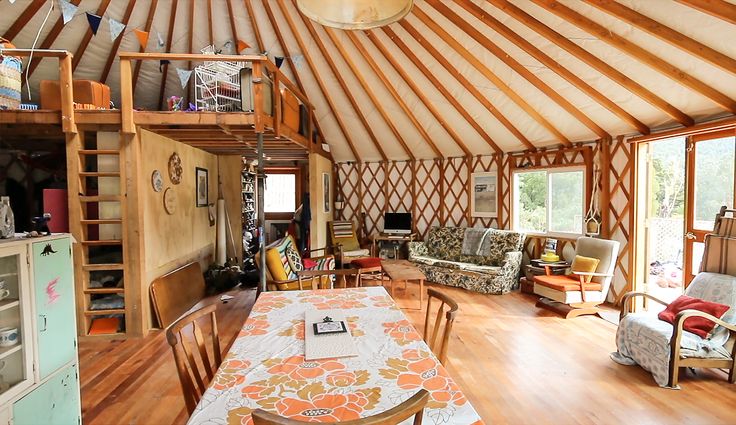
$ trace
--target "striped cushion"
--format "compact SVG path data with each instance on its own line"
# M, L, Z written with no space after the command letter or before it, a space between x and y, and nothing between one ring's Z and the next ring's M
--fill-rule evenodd
M736 238L729 238L708 234L705 239L705 250L701 266L701 272L710 272L736 276Z
M332 224L334 238L349 238L354 237L353 229L353 225L351 221L334 221Z

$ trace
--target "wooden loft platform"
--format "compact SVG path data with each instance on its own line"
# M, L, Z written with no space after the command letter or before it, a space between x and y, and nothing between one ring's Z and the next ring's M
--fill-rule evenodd
M263 56L244 56L172 54L122 53L120 57L122 74L121 85L122 104L120 110L75 110L68 106L68 102L62 102L63 111L43 110L32 111L12 110L0 110L0 140L21 142L31 137L63 141L66 133L76 133L78 125L90 130L102 129L130 134L145 129L214 154L238 154L254 160L257 156L257 139L260 132L263 136L265 158L275 161L285 161L306 159L311 151L331 158L323 146L282 123L281 99L283 91L290 91L308 111L307 134L312 134L313 122L313 107L304 94L273 64ZM131 74L124 72L136 60L236 61L249 63L253 69L254 112L214 112L206 111L184 112L156 111L137 111L133 107ZM65 51L44 51L44 56L38 55L38 50L35 54L42 57L56 57L60 63L60 79L68 94L62 93L62 98L69 100L73 98L72 86L63 82L71 80L71 75L65 75L65 63L71 60L72 55ZM273 115L267 114L263 107L264 101L263 90L258 83L266 71L272 80ZM4 50L6 54L27 55L28 51L22 49Z

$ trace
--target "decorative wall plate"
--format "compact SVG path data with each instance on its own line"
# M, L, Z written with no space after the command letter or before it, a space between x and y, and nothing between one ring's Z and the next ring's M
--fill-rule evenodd
M159 170L154 170L151 177L151 183L154 191L157 192L161 192L163 189L164 181L163 183L163 178Z
M173 184L179 184L182 178L183 170L181 159L178 154L175 152L170 156L168 165L169 169L169 177Z
M176 192L170 187L164 191L163 201L165 210L169 215L173 215L175 213L177 204L177 199Z

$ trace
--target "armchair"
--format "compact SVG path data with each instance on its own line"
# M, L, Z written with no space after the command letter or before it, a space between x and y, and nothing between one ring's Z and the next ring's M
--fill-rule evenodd
M328 223L330 239L332 248L340 267L350 264L352 260L370 256L370 250L361 246L358 240L357 233L353 221L333 221Z
M288 235L266 247L266 274L268 290L295 290L300 289L299 278L299 272L317 270L334 270L334 255L326 255L304 259L300 256L295 243L291 235ZM327 248L312 249L309 253L320 251L325 251ZM323 276L324 284L330 279L329 276ZM259 254L256 254L256 259L255 264L259 264Z

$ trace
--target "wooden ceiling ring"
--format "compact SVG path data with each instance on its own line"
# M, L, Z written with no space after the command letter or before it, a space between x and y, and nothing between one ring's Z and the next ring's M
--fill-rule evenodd
M252 4L251 0L243 0L245 6L254 32L256 37L257 45L260 53L264 53L265 49L263 41L260 33L258 24Z
M359 68L348 54L341 42L336 36L333 29L326 27L322 27L328 36L358 81L360 85L371 100L373 104L388 126L407 155L411 160L415 160L415 156L403 137L392 120L391 120L381 102L376 96L370 86L366 81Z
M574 73L538 48L475 4L465 0L455 0L461 7L492 29L497 32L546 66L601 106L608 110L640 132L645 134L649 132L648 127L609 98L594 88Z
M158 0L151 0L151 4L149 8L144 29L145 32L150 32L158 5ZM133 91L135 92L136 87L142 64L142 61L136 61L135 67L133 73L132 83ZM145 52L147 46L140 46L139 51L141 53Z
M175 24L178 0L172 0L168 31L166 43L166 52L170 52L173 40L174 28ZM164 62L161 74L162 74L161 79L160 90L158 98L158 110L162 110L164 99L167 79L169 64Z
M437 120L440 124L461 149L465 152L469 152L469 150L455 130L449 125L442 114L435 107L433 103L429 100L411 77L391 53L386 48L371 30L365 32L366 35L376 47L382 55L392 66L410 88ZM500 150L495 142L481 129L479 135L495 150ZM468 117L462 116L467 119L471 117ZM455 99L451 95L450 98Z
M675 0L680 3L730 23L736 25L736 6L728 2L721 0Z
M585 2L603 11L656 37L665 42L728 72L736 75L736 60L705 45L651 18L621 4L610 0L585 0Z
M736 114L736 101L719 91L690 75L666 61L656 56L645 49L631 42L581 14L563 5L555 0L531 0L536 4L551 12L587 32L596 36L603 41L671 79L676 82L709 99L718 105L731 112Z
M600 137L611 137L608 133L573 104L543 81L523 65L507 53L500 47L444 4L437 0L427 0L425 1L481 45L547 97L553 101L560 107L577 120Z
M532 150L537 149L521 131L492 104L467 78L463 76L457 68L443 55L406 20L402 20L398 23L428 52L469 92L526 147ZM397 45L401 47L405 54L411 58L415 65L419 67L427 78L431 80L440 91L447 92L445 96L450 102L464 110L455 97L446 90L443 85L429 70L425 71L426 67L411 51L396 34L385 26L384 30ZM543 117L536 112L528 103L526 108L522 108L553 134L570 143L565 137ZM462 56L474 60L473 56L462 46L454 41L451 36L438 28L429 27L434 31L439 31L438 35L444 40L449 43L452 48ZM488 70L490 74L486 76L488 78L492 76L498 79L499 89L513 100L515 95L522 104L527 104L497 77ZM415 8L413 13L422 20L427 15ZM475 60L480 67L485 67L479 61ZM437 25L432 21L428 21L430 25Z
M3 35L3 38L12 41L20 32L24 27L35 15L42 6L48 2L45 0L33 0L13 23Z
M374 72L379 78L389 92L396 103L397 103L425 141L430 147L437 157L444 157L444 155L432 140L422 124L419 121L416 116L410 109L406 102L396 90L387 77L367 51L363 45L358 39L353 31L345 31L345 33L363 58ZM460 147L468 156L471 153L466 148Z
M517 7L507 0L488 0L495 6L515 19L549 40L557 46L567 52L640 98L657 108L685 126L693 125L694 120L690 117L635 81L575 43Z
M116 55L123 40L124 34L120 34L115 40L111 49L109 53L99 81L106 83ZM133 11L136 4L136 0L129 0L121 22L127 27L128 24Z
M311 71L318 85L323 96L327 102L330 109L337 122L340 129L353 155L355 160L358 160L359 156L352 138L347 130L347 126L338 112L334 102L326 87L321 75L318 73L317 68L308 52L301 35L299 34L293 21L281 2L277 2L278 6L282 13L292 34L304 56ZM264 4L269 11L270 7L266 1Z
M74 72L82 58L82 57L92 38L93 34L91 27L88 27L72 59L72 72ZM111 0L102 0L99 5L95 13L96 15L100 16L104 15L109 5Z
M337 68L334 61L327 51L325 47L308 18L304 17L303 15L299 14L312 39L316 44L322 55L327 63L353 108L356 114L366 130L374 146L378 151L383 161L387 160L387 156L361 109L359 107L357 101L349 89L347 84ZM283 3L284 0L277 0L286 17L288 16ZM301 53L308 55L308 49L303 49Z

